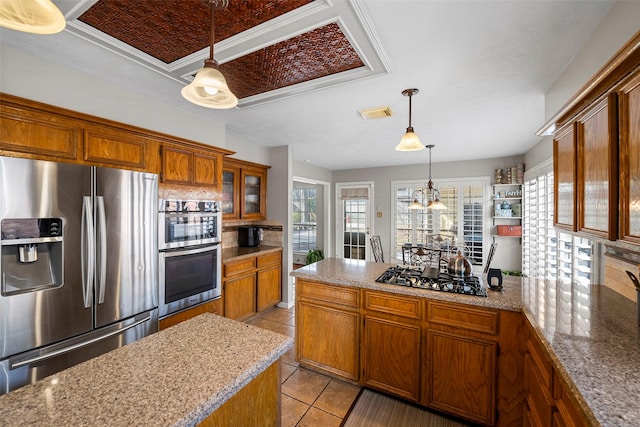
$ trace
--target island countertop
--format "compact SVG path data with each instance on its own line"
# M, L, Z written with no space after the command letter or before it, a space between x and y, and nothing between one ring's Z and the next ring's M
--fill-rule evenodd
M23 387L0 397L0 425L95 425L114 426L137 425L172 426L193 426L204 419L293 347L293 340L289 337L212 314L206 313L46 378L34 384Z
M488 291L488 298L412 288L375 282L376 278L388 268L397 264L374 263L355 260L330 258L293 271L292 276L331 284L369 289L512 311L522 311L547 350L558 372L572 390L584 412L592 425L615 426L640 426L640 412L637 408L637 399L640 394L640 330L637 324L635 303L603 285L576 285L548 280L505 277L503 292Z

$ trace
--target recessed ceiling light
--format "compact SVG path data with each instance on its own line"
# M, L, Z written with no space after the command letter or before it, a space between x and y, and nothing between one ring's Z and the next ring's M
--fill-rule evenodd
M358 113L361 117L367 120L374 119L390 117L392 116L392 109L388 106L382 106L384 107L379 107L367 109L359 110Z

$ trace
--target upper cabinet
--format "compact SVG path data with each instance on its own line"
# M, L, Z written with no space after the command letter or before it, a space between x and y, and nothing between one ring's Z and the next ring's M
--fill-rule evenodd
M577 144L578 150L577 157L578 189L578 231L599 237L613 240L617 237L618 211L618 155L617 98L614 92L598 101L577 118Z
M620 145L619 162L620 182L620 229L619 239L640 244L640 68L636 70L629 78L622 83L618 89L620 126L619 131Z
M224 153L217 150L212 147L211 149L195 148L188 144L183 143L179 144L163 143L162 148L162 174L161 182L171 184L187 185L209 187L213 189L220 189L222 178L222 160Z
M223 161L222 183L223 199L222 207L224 220L262 220L266 219L266 211L267 173L269 166L227 158Z
M565 105L537 134L542 135L550 128L555 128L554 141L554 226L582 234L610 240L619 239L640 245L640 216L637 209L640 204L640 30Z
M559 130L556 135L553 142L554 176L555 183L554 188L554 225L574 232L576 227L577 207L577 193L576 189L577 175L576 169L577 157L577 146L575 124L572 123Z

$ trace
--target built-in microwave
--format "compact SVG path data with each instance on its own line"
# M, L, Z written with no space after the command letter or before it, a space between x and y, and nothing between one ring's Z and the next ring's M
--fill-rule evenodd
M222 226L221 222L222 214L219 201L179 200L171 200L161 199L160 204L158 226L158 245L160 250L183 247L198 246L217 243L221 242L221 232Z

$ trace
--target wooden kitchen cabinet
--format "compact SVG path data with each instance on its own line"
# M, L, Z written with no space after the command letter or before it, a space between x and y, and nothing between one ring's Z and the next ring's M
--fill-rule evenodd
M223 298L217 298L217 299L208 301L193 307L184 310L159 320L159 329L162 330L199 315L208 312L223 316Z
M223 291L225 311L225 317L238 320L242 320L272 307L281 301L281 278L282 250L261 255L225 262L223 266Z
M529 324L528 337L524 356L525 364L525 411L524 418L526 426L535 426L544 427L548 426L561 427L585 427L589 425L585 415L577 403L552 362L550 357L530 325Z
M640 69L637 69L627 80L622 83L618 90L619 100L619 126L620 149L619 157L620 187L620 228L619 239L640 245L640 216L637 208L640 204Z
M157 163L151 159L156 157L159 149L159 143L157 139L136 132L123 130L112 127L97 125L89 125L84 127L83 160L88 163L130 169L145 170L149 169L151 165Z
M185 185L202 186L217 189L221 186L222 174L222 153L217 153L213 150L206 151L193 148L184 144L177 145L169 144L163 144L162 151L162 183Z
M577 183L577 153L576 126L573 122L559 130L554 138L553 143L554 193L554 226L571 231L576 231L577 205L577 193L576 189Z
M595 103L577 118L577 141L578 153L577 157L578 187L578 231L611 240L615 240L618 233L618 151L617 96L614 92Z
M379 292L363 291L364 321L362 339L362 361L363 373L361 384L370 387L385 391L415 402L419 401L420 379L420 355L422 302L416 298L393 295Z
M296 352L297 358L301 364L353 381L358 381L360 377L360 335L359 290L355 289L325 284L306 280L299 280L296 286Z
M456 414L469 420L488 425L494 425L497 411L498 350L498 331L499 311L440 302L428 301L427 306L427 315L428 329L425 336L423 379L423 404L446 412Z
M266 219L266 207L267 173L269 166L233 159L225 158L223 164L222 182L223 198L222 208L223 208L223 220L262 220Z

